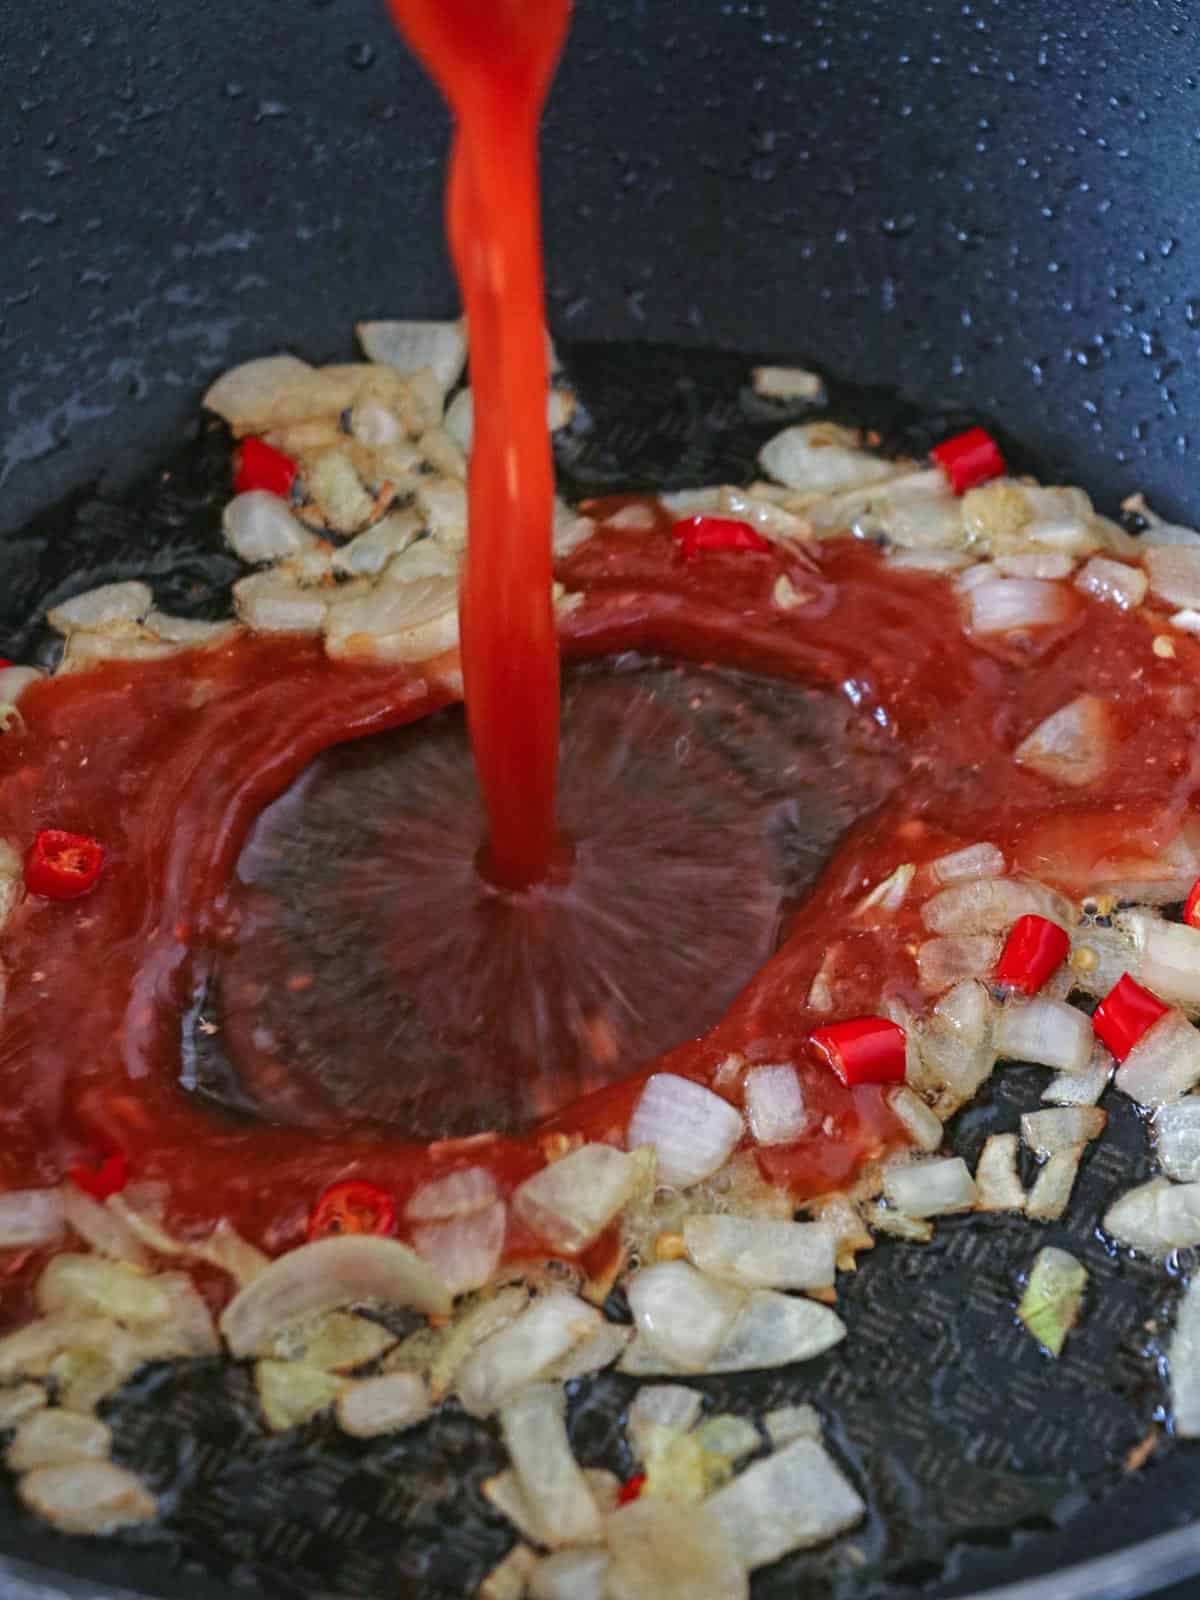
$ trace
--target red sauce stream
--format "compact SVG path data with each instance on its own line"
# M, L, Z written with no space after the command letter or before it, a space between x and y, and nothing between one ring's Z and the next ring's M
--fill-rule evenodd
M559 670L552 601L551 542L554 483L546 416L547 367L537 166L537 135L543 101L566 33L569 0L391 0L393 14L449 100L457 120L448 191L448 233L470 331L474 434L469 470L470 539L460 604L465 697L472 749L489 823L485 872L502 887L520 889L546 878L555 847L555 782L559 743Z

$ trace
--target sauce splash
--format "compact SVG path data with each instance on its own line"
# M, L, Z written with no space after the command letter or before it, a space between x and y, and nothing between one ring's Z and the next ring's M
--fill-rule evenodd
M518 890L546 879L555 857L555 793L559 740L559 665L552 599L553 464L546 421L547 364L537 166L537 134L541 111L567 28L569 0L390 0L392 14L446 96L457 119L447 198L447 232L470 331L475 433L469 471L470 539L459 605L465 694L471 744L489 832L479 861L485 876L502 889Z

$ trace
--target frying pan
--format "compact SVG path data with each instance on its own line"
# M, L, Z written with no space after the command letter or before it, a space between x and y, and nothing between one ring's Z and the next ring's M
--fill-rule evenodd
M959 419L992 419L1009 446L1052 478L1086 483L1105 510L1138 487L1168 516L1200 513L1189 470L1200 333L1200 57L1186 0L1096 0L1087 8L1024 0L933 0L897 8L876 0L692 0L685 6L583 0L548 115L544 140L550 317L591 416L560 463L576 488L743 475L767 422L745 405L746 351L802 356L834 377L834 407L908 444ZM443 315L455 308L440 232L439 172L447 125L434 93L396 43L374 0L189 7L180 0L48 0L0 19L6 249L0 256L0 348L8 404L0 451L0 651L19 657L42 647L28 620L58 587L150 570L172 610L216 607L237 570L214 537L212 509L223 490L221 440L196 431L196 399L209 376L240 359L289 345L314 361L344 357L353 320L372 315ZM841 1458L870 1495L873 1519L855 1539L760 1575L756 1597L1127 1596L1200 1572L1200 1489L1191 1452L1167 1443L1133 1476L1121 1462L1155 1418L1157 1333L1172 1293L1162 1273L1109 1255L1091 1231L1105 1196L1144 1173L1144 1140L1130 1106L1115 1106L1111 1135L1086 1163L1069 1221L1044 1237L1005 1219L947 1223L929 1248L883 1241L844 1292L845 1348L797 1372L705 1381L714 1405L753 1415L785 1398L815 1398ZM451 1410L415 1434L369 1446L314 1430L264 1441L243 1378L202 1369L146 1372L115 1408L120 1449L170 1495L166 1528L118 1542L71 1542L30 1523L0 1489L0 1588L20 1600L149 1596L461 1595L503 1551L507 1538L472 1486L500 1463L497 1443ZM1011 1324L1014 1279L1041 1242L1065 1243L1089 1265L1093 1294L1067 1361L1052 1368ZM619 1469L624 1380L608 1375L573 1400L571 1424L581 1457ZM1038 1074L1009 1067L953 1133L963 1155L1037 1099Z

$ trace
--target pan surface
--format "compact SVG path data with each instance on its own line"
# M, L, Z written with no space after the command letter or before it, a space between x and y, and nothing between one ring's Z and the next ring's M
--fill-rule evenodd
M1200 162L1200 92L1189 78L1188 6L1097 5L1081 20L1034 5L816 5L713 3L657 7L582 5L546 130L551 317L593 421L566 445L565 480L582 489L744 476L767 420L746 411L746 359L702 354L701 346L797 353L875 389L834 390L838 410L919 443L921 422L989 415L1049 473L1084 482L1107 504L1137 486L1172 514L1197 509L1188 469L1200 221L1186 199ZM0 653L27 656L44 636L24 625L62 586L149 572L174 611L219 606L236 569L213 532L212 507L224 490L222 441L194 435L195 399L206 377L236 359L294 343L313 360L338 356L355 317L451 310L436 196L445 125L434 98L372 7L354 0L304 8L62 3L0 22L11 246L0 266L7 415L0 458L0 548ZM755 1595L960 1596L1110 1555L1116 1566L1053 1579L1056 1594L1127 1594L1200 1566L1200 1496L1190 1452L1165 1448L1132 1478L1120 1466L1154 1418L1154 1348L1144 1324L1171 1299L1164 1276L1111 1258L1091 1234L1104 1197L1142 1172L1144 1140L1127 1105L1085 1170L1069 1224L1047 1241L1018 1224L947 1224L931 1248L881 1243L845 1294L849 1353L792 1373L704 1385L718 1405L752 1415L784 1398L816 1398L838 1450L877 1508L853 1559L839 1546L762 1575ZM65 1542L20 1516L5 1486L0 1507L5 1592L17 1595L462 1595L508 1542L473 1489L500 1456L482 1430L450 1412L417 1435L370 1447L321 1432L265 1441L239 1377L149 1372L118 1405L118 1436L144 1471L179 1492L164 1529L123 1543ZM1085 1258L1096 1290L1071 1361L1052 1369L1011 1325L1011 1288L1038 1243L1058 1241ZM609 1376L575 1399L572 1422L581 1456L619 1470L624 1380ZM1008 1068L956 1138L969 1160L995 1121L1037 1101L1036 1074ZM676 354L603 342L632 337L694 346ZM169 486L141 472L179 451Z

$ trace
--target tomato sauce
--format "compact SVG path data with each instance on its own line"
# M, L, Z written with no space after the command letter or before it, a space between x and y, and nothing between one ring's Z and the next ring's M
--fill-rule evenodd
M102 880L86 899L61 904L26 897L0 938L10 992L0 1031L0 1184L7 1188L55 1183L72 1163L115 1147L128 1154L134 1176L170 1186L170 1226L198 1234L224 1216L270 1251L300 1243L309 1206L329 1183L356 1176L390 1188L400 1213L413 1186L456 1165L488 1164L505 1190L542 1164L546 1134L620 1139L647 1072L666 1068L712 1084L726 1058L797 1062L815 1123L795 1144L760 1153L761 1166L801 1199L848 1180L861 1162L902 1137L876 1088L844 1089L808 1051L811 982L833 947L837 1015L874 1013L889 994L922 1005L914 956L924 934L915 904L881 928L862 927L853 910L865 891L903 861L922 862L972 841L994 841L1017 869L1077 895L1113 850L1154 855L1190 820L1200 764L1195 715L1200 646L1176 632L1174 660L1154 654L1155 612L1123 612L1081 595L1076 624L1043 649L992 651L964 635L958 597L944 580L888 568L876 550L849 540L681 562L661 514L656 531L635 536L605 527L560 567L559 578L584 598L559 624L563 654L581 659L634 650L750 669L837 690L894 743L908 774L889 800L848 832L778 949L715 1027L627 1079L575 1103L523 1138L479 1136L425 1147L364 1122L326 1133L256 1123L202 1103L180 1084L180 1015L190 1002L197 963L233 913L232 876L251 823L323 748L422 717L448 700L448 691L415 671L330 662L315 639L248 637L158 662L112 664L35 684L21 701L27 730L0 740L0 837L22 845L44 826L94 835L107 850ZM1012 749L1043 718L1085 690L1110 702L1115 752L1107 776L1084 791L1064 789L1013 763ZM804 596L796 609L778 610L771 589L782 572ZM737 1100L739 1088L723 1075L717 1088ZM531 1248L514 1232L509 1254Z

